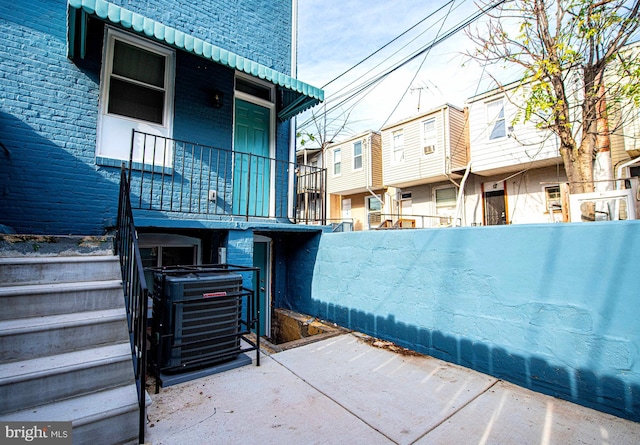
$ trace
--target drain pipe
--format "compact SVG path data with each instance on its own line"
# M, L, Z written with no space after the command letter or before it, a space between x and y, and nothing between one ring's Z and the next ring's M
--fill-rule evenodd
M296 190L294 186L295 181L296 149L296 125L297 119L295 116L291 118L290 125L289 150L289 165L288 206L287 216L290 221L295 221L295 196ZM292 11L291 58L291 76L296 79L297 73L297 38L298 0L292 0Z
M631 166L637 163L640 163L640 157L638 157L624 163L617 167L617 172L616 179L619 181L616 181L616 189L618 189L619 190L621 186L622 172L624 168Z
M471 161L466 165L465 173L460 184L456 205L454 220L454 226L462 226L460 218L462 200L463 198L464 188L470 172L471 166Z

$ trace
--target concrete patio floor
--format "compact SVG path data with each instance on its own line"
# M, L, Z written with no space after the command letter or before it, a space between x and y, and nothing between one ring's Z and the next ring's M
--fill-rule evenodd
M260 367L249 365L189 382L161 389L159 394L151 394L154 403L148 408L147 443L155 444L405 444L640 444L640 424L537 393L471 370L429 357L376 347L361 334L351 333L262 357Z

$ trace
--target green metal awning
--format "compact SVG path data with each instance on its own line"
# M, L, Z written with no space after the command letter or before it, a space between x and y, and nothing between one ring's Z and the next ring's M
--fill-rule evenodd
M278 119L285 121L324 100L324 91L256 62L221 48L215 45L144 16L126 9L104 0L68 0L69 10L68 56L75 57L76 39L79 39L80 57L84 59L87 17L92 16L175 48L185 51L235 70L241 71L257 78L271 82L282 91L282 99L278 111Z

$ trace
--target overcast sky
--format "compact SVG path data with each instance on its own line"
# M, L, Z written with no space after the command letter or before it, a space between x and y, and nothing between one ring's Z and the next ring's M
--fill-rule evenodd
M322 87L335 77L378 49L427 16L433 15L409 34L340 80L324 88L328 107L334 106L337 101L331 101L331 96L345 86L363 82L357 78L368 70L374 69L366 78L371 77L421 49L454 28L477 11L472 0L458 0L437 12L446 2L442 0L298 0L298 69L297 78L318 87ZM463 31L455 36L436 46L425 55L420 56L388 77L364 98L351 114L349 127L353 135L369 129L376 130L417 113L420 101L420 113L446 103L463 107L466 99L490 88L489 81L478 64L462 54L472 47ZM299 125L309 115L298 117ZM391 116L391 111L399 104L399 108ZM341 107L346 110L353 101ZM401 97L408 87L409 89L401 102Z

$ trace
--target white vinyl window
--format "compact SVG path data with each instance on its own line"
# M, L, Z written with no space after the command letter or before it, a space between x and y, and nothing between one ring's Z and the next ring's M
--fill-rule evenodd
M436 122L435 118L431 118L423 122L422 130L423 128L423 154L427 155L435 152L436 148L437 141L436 126Z
M404 161L404 139L403 130L393 131L392 136L393 161L397 163Z
M435 197L435 204L436 214L439 218L439 225L444 226L450 226L453 222L452 218L455 216L457 193L457 187L444 187L435 189L434 193Z
M380 194L375 196L369 196L365 197L365 205L367 216L368 228L373 228L379 226L381 222L382 212L382 205L383 205Z
M333 152L333 175L336 176L340 176L341 174L341 149L335 149Z
M551 213L553 212L557 212L562 210L562 203L560 187L558 184L553 186L548 186L544 188L545 196L546 211Z
M491 140L502 138L506 136L506 126L504 108L504 99L499 99L486 103L487 122L489 138Z
M107 28L101 84L99 127L97 155L101 157L123 160L129 160L132 130L136 130L157 136L168 137L172 136L175 52L172 50L111 28ZM150 162L153 155L151 150L142 160L142 147L137 147L134 151L134 162ZM166 152L155 154L160 160L167 159Z
M362 169L363 165L363 163L362 142L358 141L353 144L353 171Z
M347 198L342 200L341 204L341 208L342 218L347 219L351 218L351 198Z

